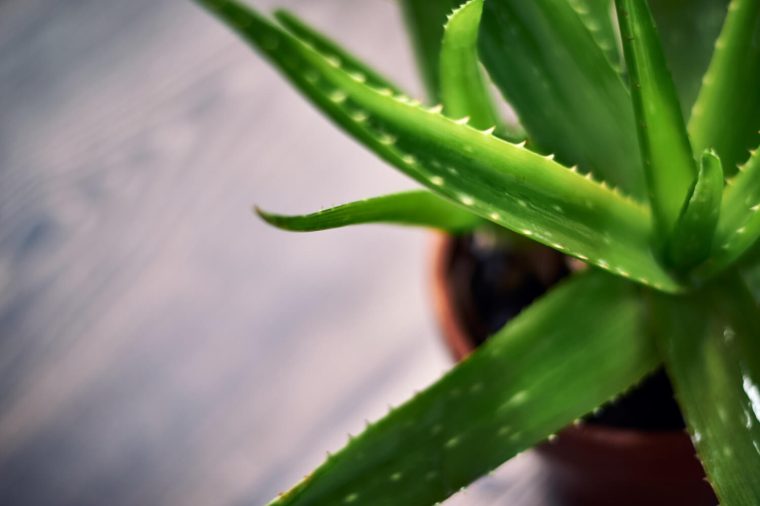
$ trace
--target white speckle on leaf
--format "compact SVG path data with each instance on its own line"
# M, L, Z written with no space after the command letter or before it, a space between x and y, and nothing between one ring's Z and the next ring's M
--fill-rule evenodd
M458 197L461 203L467 206L471 206L474 204L474 200L471 196L465 195L461 195Z
M353 80L360 83L365 83L366 81L366 76L363 74L359 72L349 72L349 77Z
M351 119L357 123L361 123L365 122L368 118L368 116L365 112L361 111L356 111L350 115Z
M340 90L336 90L329 95L329 98L333 103L340 104L346 101L347 97L346 93Z
M394 145L397 140L398 139L394 136L389 134L383 134L379 135L378 139L381 144L386 145Z
M512 405L518 405L522 404L527 400L528 396L528 392L525 390L521 390L514 394L510 400L508 402Z
M752 380L748 375L744 375L742 385L745 392L750 401L750 406L756 419L756 420L760 421L760 390L756 384Z

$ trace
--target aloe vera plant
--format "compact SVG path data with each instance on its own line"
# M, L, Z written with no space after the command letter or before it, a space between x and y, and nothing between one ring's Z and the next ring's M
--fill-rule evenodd
M423 189L348 204L303 216L287 216L256 210L263 219L283 229L309 231L360 223L383 222L428 227L459 233L495 226L548 246L589 264L520 314L439 381L371 425L293 489L273 500L272 505L421 505L435 503L630 388L664 363L706 475L724 506L760 505L760 312L757 307L760 216L760 0L657 1L653 10L642 0L580 0L401 0L416 46L432 105L410 98L378 72L290 13L278 12L269 18L235 0L199 0L269 61L327 117L384 160L419 183ZM519 125L502 120L489 91L489 78L518 115ZM678 57L685 46L694 54Z

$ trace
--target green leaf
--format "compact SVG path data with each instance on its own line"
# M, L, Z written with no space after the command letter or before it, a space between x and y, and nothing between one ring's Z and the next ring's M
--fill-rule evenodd
M388 223L436 228L453 233L468 231L477 226L482 220L459 205L451 203L440 197L427 191L409 191L353 202L306 215L287 216L269 213L256 207L256 212L263 219L272 225L285 230L306 232L338 228L350 225L372 223Z
M672 232L697 171L675 89L658 38L652 17L645 0L616 0L617 9L627 67L631 83L633 103L637 120L639 139L653 215L660 240L664 242Z
M742 266L741 271L742 277L748 288L756 301L760 301L760 262L757 258L753 258L754 261L746 265Z
M271 504L281 506L356 504L364 506L422 506L441 500L629 387L658 365L658 358L652 341L642 329L641 301L634 286L595 270L577 275L535 303L439 381L370 427L303 481Z
M612 66L580 15L568 0L502 0L486 2L481 23L479 46L481 58L492 79L515 110L531 139L540 151L555 153L559 161L567 165L578 164L583 172L591 172L601 179L641 200L647 198L637 142L634 117L629 95L619 74Z
M739 168L739 174L734 178L728 181L722 199L721 209L710 260L704 266L699 269L701 277L709 277L724 269L730 265L755 244L760 234L760 176L760 149L754 151L753 155L747 163Z
M235 2L206 0L202 2L226 21L275 64L300 90L337 123L381 157L438 194L462 204L478 215L525 236L612 272L667 291L678 291L682 287L657 261L651 250L651 223L648 209L587 178L544 157L491 135L491 131L481 131L442 115L436 110L426 110L405 96L393 96L392 90L371 88L355 75L341 70L339 62L325 57L243 5Z
M760 447L760 331L760 315L750 294L737 278L730 278L692 295L679 297L655 296L653 307L658 329L658 340L665 353L666 366L691 435L712 485L724 506L755 506L760 502Z
M428 96L434 103L440 101L440 73L439 68L441 43L443 35L443 29L447 15L465 0L400 0L401 5L409 32L411 36L417 59L417 62L428 92Z
M622 63L619 45L619 39L613 19L612 12L612 0L568 0L579 15L599 46L604 52L607 57L614 68L620 69Z
M440 60L440 79L441 97L445 114L450 117L457 118L468 116L473 127L484 129L494 126L499 126L500 122L482 75L477 53L477 44L478 32L483 6L483 0L470 0L452 13L444 29Z
M689 124L689 131L695 149L700 150L714 148L723 161L728 176L735 174L737 165L746 161L748 157L747 150L760 144L760 59L760 0L732 0L724 26L715 46L715 51L701 88L698 100L694 106Z
M278 22L301 41L314 47L314 49L326 57L338 60L345 71L361 77L368 85L378 87L387 88L398 94L404 92L383 75L363 63L360 59L346 51L334 41L325 36L291 13L285 10L276 10L274 15Z
M695 101L701 85L702 78L708 68L715 41L719 35L729 0L654 0L650 5L671 72L678 92L684 118L688 119L689 112ZM699 154L701 150L695 150Z
M724 184L723 172L721 162L717 155L713 151L709 150L703 153L697 178L684 204L669 243L669 258L673 266L684 272L705 260L710 255L712 243L720 212L720 206Z

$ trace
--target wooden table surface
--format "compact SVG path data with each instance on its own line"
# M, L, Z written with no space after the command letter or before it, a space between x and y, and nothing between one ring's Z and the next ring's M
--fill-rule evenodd
M438 377L450 364L437 336L427 291L429 235L422 231L373 226L302 235L274 231L251 216L253 203L284 212L300 212L414 186L330 125L231 33L188 0L0 0L0 504L47 505L177 505L262 504L318 464L326 451L340 448L347 435ZM286 5L350 46L419 97L421 93L396 4L389 0L259 1L258 6ZM528 452L446 503L456 505L539 504L544 480L534 455Z

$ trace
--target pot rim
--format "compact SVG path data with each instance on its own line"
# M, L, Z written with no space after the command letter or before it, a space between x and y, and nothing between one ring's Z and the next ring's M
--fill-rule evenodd
M452 294L453 287L449 284L447 279L454 242L453 236L437 231L432 239L432 266L431 287L434 311L438 325L449 353L456 362L460 361L472 352L474 348L463 323L455 308L455 300ZM686 430L641 430L584 423L577 425L571 425L562 430L563 437L587 439L590 444L612 444L619 447L639 447L643 444L656 446L669 445L684 446L684 444L693 447Z

